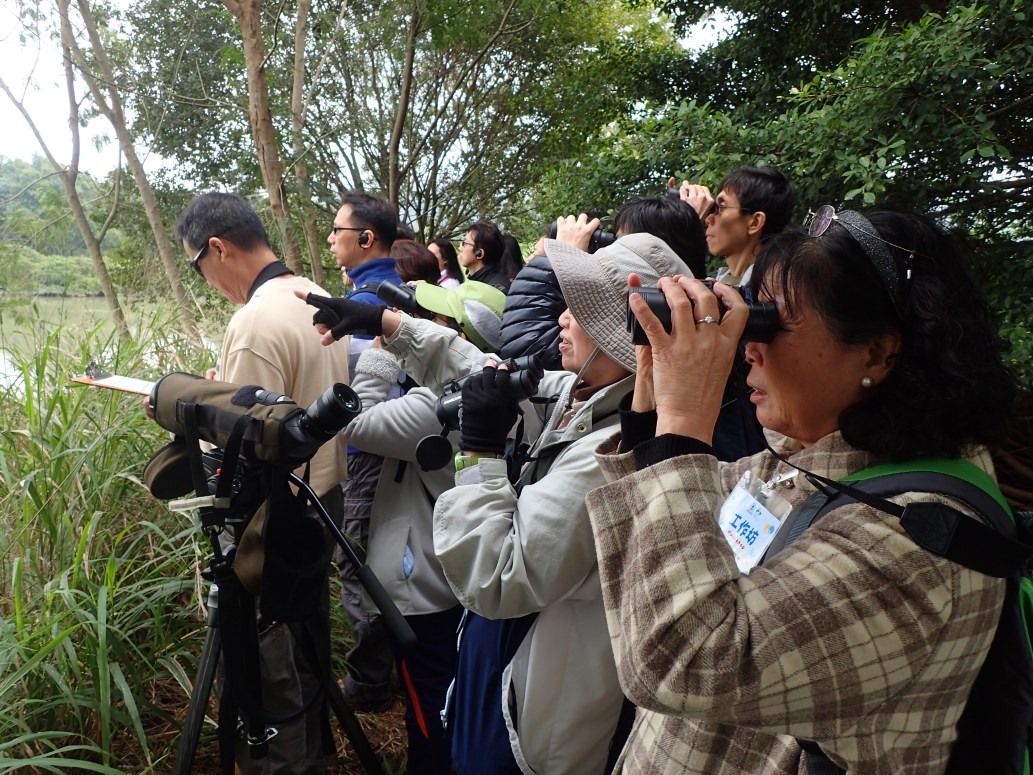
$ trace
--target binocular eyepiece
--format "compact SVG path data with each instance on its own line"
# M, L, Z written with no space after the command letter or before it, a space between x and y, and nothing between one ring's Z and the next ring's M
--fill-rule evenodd
M413 316L428 319L433 319L435 315L421 306L416 299L415 289L407 284L399 284L386 279L379 283L376 292L377 297L392 307L405 312Z
M324 391L300 416L298 423L299 435L307 435L323 443L331 439L361 413L361 402L356 393L348 386L342 383L336 383Z
M761 303L747 301L749 316L740 341L770 342L779 328L777 310L777 306L772 303ZM633 294L640 295L663 325L666 332L670 333L673 325L671 311L663 292L655 287L630 287L626 290L628 299ZM632 335L633 343L637 345L649 345L648 338L628 304L627 310L627 329ZM718 297L719 318L727 310ZM704 284L712 290L715 283L711 280L703 280ZM738 292L743 296L743 290L738 287Z

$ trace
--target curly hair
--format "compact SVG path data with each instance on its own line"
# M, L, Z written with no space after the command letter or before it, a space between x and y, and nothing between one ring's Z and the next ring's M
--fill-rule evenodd
M819 237L811 238L797 229L774 237L758 257L751 283L753 292L773 296L780 289L789 316L798 304L809 303L841 344L858 345L890 332L900 332L904 344L892 362L889 376L864 399L842 411L838 424L847 443L893 461L923 456L958 457L975 445L993 443L1006 432L1016 390L1015 380L1001 359L999 342L988 308L965 269L957 243L928 218L904 212L875 210L864 213L892 255L907 295L899 315L873 263L847 227L835 222Z

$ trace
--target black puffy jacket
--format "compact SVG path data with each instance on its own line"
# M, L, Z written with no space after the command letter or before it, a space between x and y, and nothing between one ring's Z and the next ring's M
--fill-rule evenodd
M558 319L567 306L560 289L558 280L546 256L535 256L518 272L511 285L504 308L501 331L502 341L500 355L508 359L537 353L541 355L544 368L551 370L562 370L559 348L559 338L560 328Z

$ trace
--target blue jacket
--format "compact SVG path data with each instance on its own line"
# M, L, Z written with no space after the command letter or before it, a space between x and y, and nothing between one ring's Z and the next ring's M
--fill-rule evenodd
M376 295L376 290L382 280L388 280L400 284L402 282L395 269L395 258L388 257L369 260L347 273L357 289L349 298L362 302L386 306L388 305Z
M354 284L356 290L348 297L356 301L387 307L388 305L376 295L377 286L386 279L398 284L402 282L395 269L395 258L388 257L370 260L349 271L348 275ZM349 374L355 374L358 359L362 352L370 347L374 337L363 334L352 334L351 339L351 348L349 354ZM349 445L347 454L352 455L362 451Z

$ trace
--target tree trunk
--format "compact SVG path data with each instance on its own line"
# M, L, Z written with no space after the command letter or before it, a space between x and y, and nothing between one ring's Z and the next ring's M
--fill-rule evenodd
M116 87L117 81L102 44L89 0L77 0L77 5L90 41L95 60L100 70L100 78L89 68L81 50L69 31L69 49L75 56L77 63L98 108L114 128L119 144L138 189L150 227L155 238L157 250L188 335L199 344L201 339L193 306L189 300L179 275L179 270L172 244L164 225L157 199L147 177L128 130L121 99ZM59 0L63 25L68 22L68 0Z
M272 119L268 85L265 69L265 52L261 24L262 0L222 0L224 6L235 16L241 26L243 51L247 70L249 110L249 118L257 156L269 199L271 213L281 233L284 258L288 266L297 274L304 274L299 246L290 223L287 199L284 194L283 174L279 142Z
M317 284L323 286L324 273L321 261L321 248L315 211L311 204L311 190L308 165L305 155L304 139L302 134L306 105L304 97L305 79L305 45L309 17L311 9L311 0L299 0L295 30L294 66L291 99L292 161L302 228L313 280Z
M422 22L419 4L414 4L411 13L399 97L392 134L389 142L388 157L388 187L389 199L397 208L399 201L399 191L401 178L399 161L400 145L411 97L415 51L415 44Z

